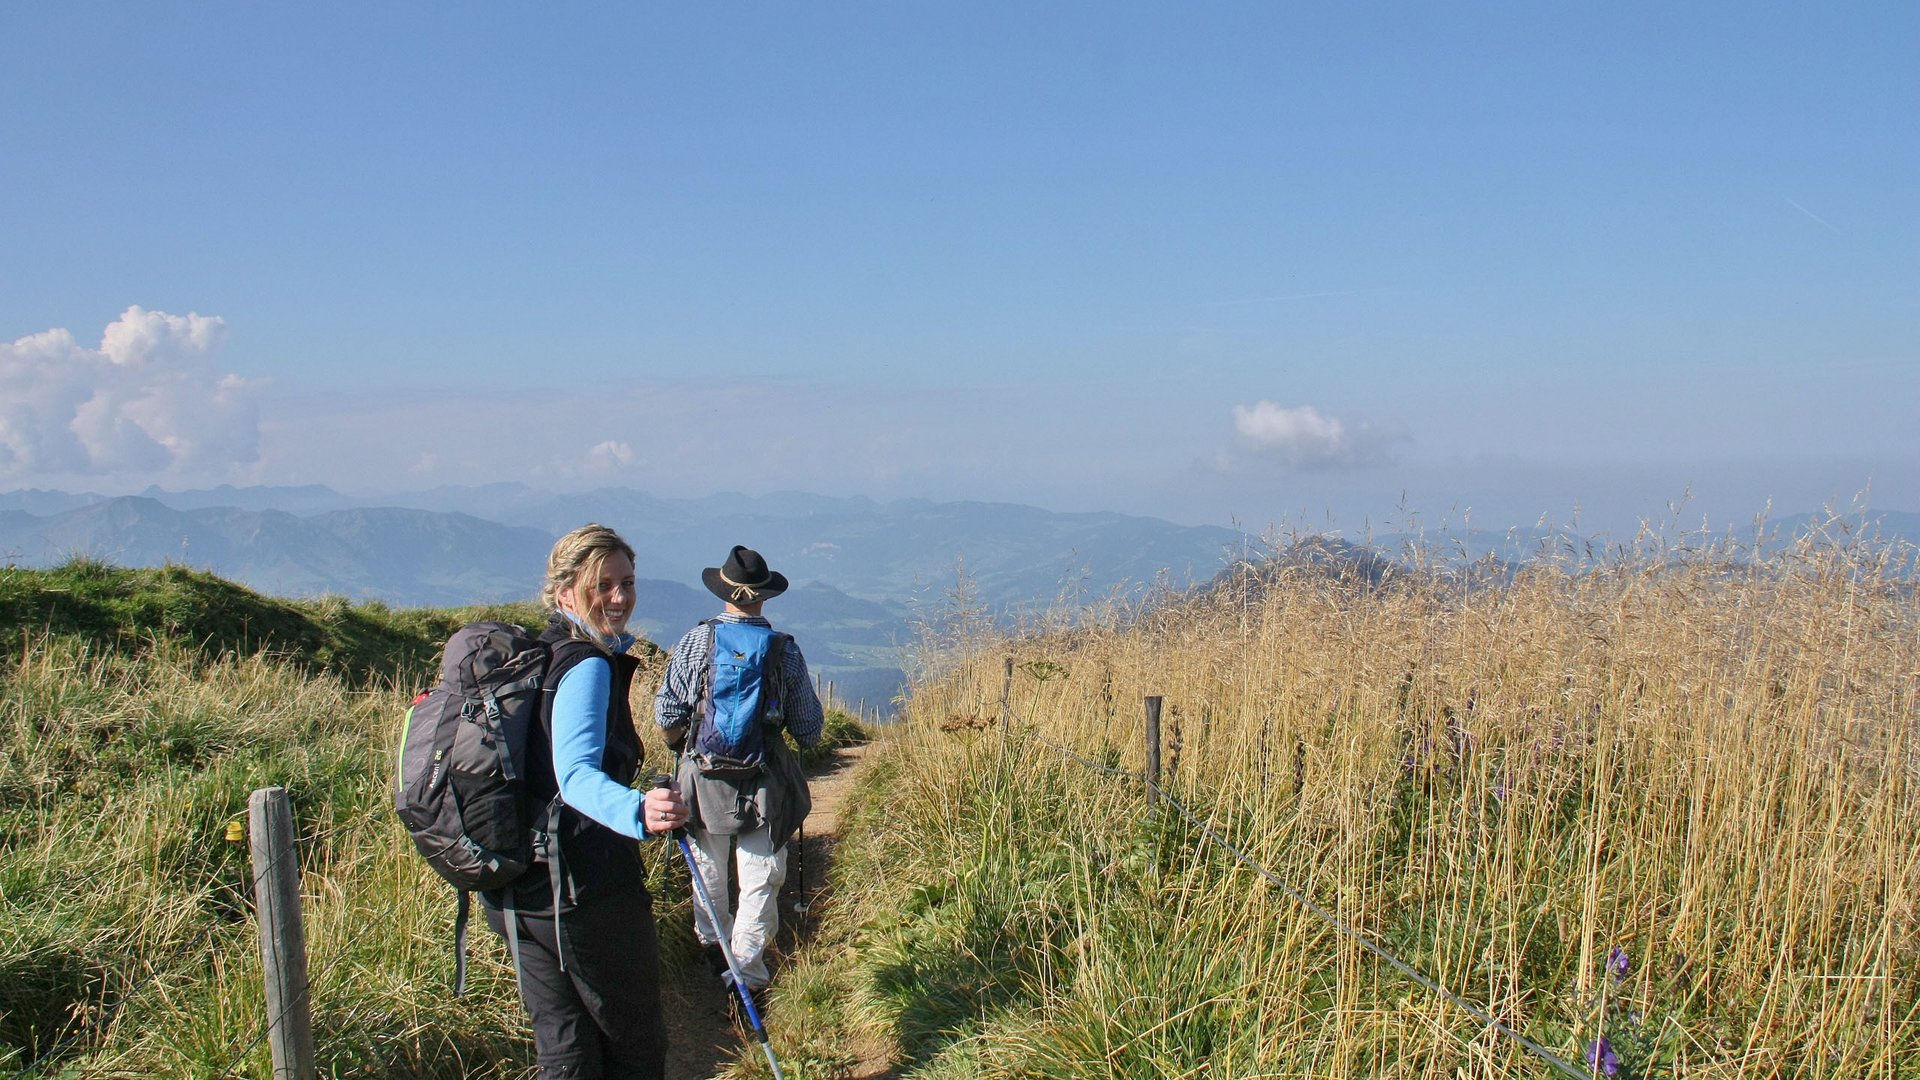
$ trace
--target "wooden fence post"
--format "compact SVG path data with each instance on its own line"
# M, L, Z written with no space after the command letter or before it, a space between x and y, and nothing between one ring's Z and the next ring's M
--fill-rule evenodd
M308 970L299 889L299 871L290 802L284 787L256 789L250 797L250 840L274 1080L313 1080L316 1072L310 1013Z
M1147 696L1145 700L1146 722L1146 751L1148 790L1147 797L1149 806L1157 805L1159 801L1157 787L1161 778L1161 726L1162 696Z

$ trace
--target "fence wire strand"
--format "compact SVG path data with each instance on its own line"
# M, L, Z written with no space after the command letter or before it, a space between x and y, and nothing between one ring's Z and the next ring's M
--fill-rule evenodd
M1142 784L1207 838L1234 857L1242 865L1295 901L1339 934L1350 939L1416 983L1437 994L1511 1040L1541 1060L1569 1076L1586 1080L1594 1074L1577 1066L1493 1016L1489 1011L1458 995L1398 957L1254 859L1155 782L1144 775L1096 761L1039 734L1036 724L1010 711L1010 717L1024 721L1027 736L1081 765L1117 778Z

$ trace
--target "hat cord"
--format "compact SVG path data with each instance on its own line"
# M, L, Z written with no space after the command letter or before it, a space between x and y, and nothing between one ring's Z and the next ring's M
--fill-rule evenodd
M757 591L754 586L742 584L734 581L726 575L725 570L720 570L717 575L726 584L733 587L733 593L730 599L735 602L745 600L750 601L754 599Z

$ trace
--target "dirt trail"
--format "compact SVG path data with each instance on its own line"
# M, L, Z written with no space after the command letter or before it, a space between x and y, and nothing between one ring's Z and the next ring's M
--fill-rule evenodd
M836 752L830 760L809 774L813 808L789 856L788 883L782 890L779 952L789 952L808 928L806 915L794 908L818 897L826 879L838 837L839 813L855 767L868 748L859 745ZM745 1044L728 1017L728 1002L719 982L698 965L662 988L669 1043L666 1073L668 1080L708 1080L721 1072ZM858 1080L889 1080L894 1074L879 1062L857 1066L851 1075ZM778 1016L769 1018L769 1030L777 1030Z

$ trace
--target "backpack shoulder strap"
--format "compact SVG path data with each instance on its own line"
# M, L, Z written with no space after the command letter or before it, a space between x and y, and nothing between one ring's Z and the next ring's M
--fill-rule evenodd
M776 725L783 721L785 708L784 693L785 661L786 648L794 641L790 635L776 631L770 631L767 651L764 658L761 672L762 686L759 705L760 721L764 724Z
M718 646L718 633L715 619L703 619L695 627L706 627L708 635L704 659L696 676L694 701L693 705L696 718L707 715L710 710L712 681Z

